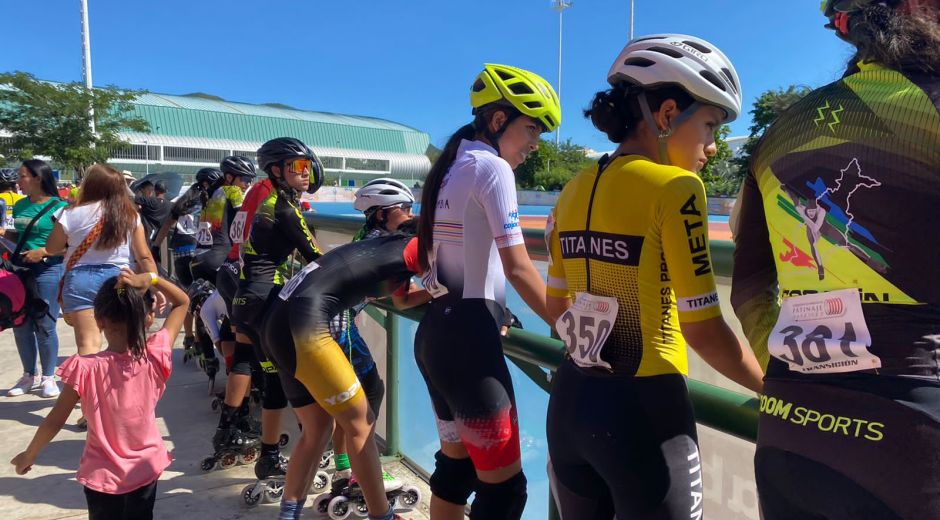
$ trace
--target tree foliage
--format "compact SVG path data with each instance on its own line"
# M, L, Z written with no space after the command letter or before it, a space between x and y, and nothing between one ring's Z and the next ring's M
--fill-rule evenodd
M526 189L559 190L581 170L587 167L592 161L586 154L583 148L574 144L569 139L557 145L552 141L542 140L539 145L539 149L529 155L526 161L515 170L517 184Z
M737 157L732 160L732 164L737 168L741 179L749 167L750 159L763 133L784 111L811 92L810 87L791 85L784 89L768 90L761 94L754 103L750 112L753 123L749 129L749 136Z
M62 84L40 81L26 72L0 74L0 127L11 133L13 138L0 140L0 152L4 157L25 159L37 155L49 157L55 162L81 174L91 164L107 161L111 151L129 146L117 136L119 131L125 130L149 132L149 123L143 119L129 115L133 108L132 101L143 92L121 90L111 86L89 90L83 84L75 82ZM89 106L94 108L95 133L91 132Z

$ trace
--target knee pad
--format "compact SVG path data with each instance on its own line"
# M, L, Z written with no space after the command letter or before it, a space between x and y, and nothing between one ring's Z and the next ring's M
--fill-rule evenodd
M231 370L232 373L247 376L251 375L251 367L254 356L253 347L249 344L236 342L233 354L233 362Z
M477 482L476 496L471 508L470 519L475 520L498 518L510 520L517 520L521 518L527 499L527 493L526 488L527 480L522 471L503 483L493 484Z
M477 477L474 465L470 458L460 459L450 458L441 451L437 451L435 455L435 469L430 478L430 487L432 494L452 504L465 505L470 495L477 487Z
M264 373L264 386L262 404L262 409L273 410L279 410L287 407L287 399L277 373Z

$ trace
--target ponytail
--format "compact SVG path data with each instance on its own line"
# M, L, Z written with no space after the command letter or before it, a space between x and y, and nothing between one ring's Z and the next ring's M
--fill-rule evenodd
M856 47L857 51L847 64L845 76L859 72L858 62L874 62L896 71L930 74L936 77L940 72L940 9L934 7L922 6L917 10L908 14L900 13L901 5L891 7L880 3L874 3L849 14L848 32L841 37Z
M115 324L124 324L128 351L134 360L142 360L146 350L146 338L147 320L154 301L153 294L149 289L143 295L133 289L124 287L116 288L118 277L112 277L104 282L94 301L94 314L96 319L103 319Z
M427 175L422 192L421 203L421 212L419 217L418 234L419 245L418 252L419 263L423 271L427 271L430 267L428 253L433 247L433 226L438 195L444 177L456 159L458 149L462 140L473 140L477 133L477 126L483 118L478 115L474 123L466 124L455 132L449 139L442 152Z

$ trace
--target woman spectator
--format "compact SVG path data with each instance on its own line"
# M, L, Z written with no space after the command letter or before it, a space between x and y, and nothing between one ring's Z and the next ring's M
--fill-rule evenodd
M104 281L118 275L122 267L128 267L132 264L131 252L139 271L157 272L140 220L121 173L106 165L97 164L89 168L83 181L80 202L62 211L56 217L56 223L44 247L27 252L25 256L28 261L37 262L51 254L65 254L65 269L60 295L65 321L75 329L75 337L79 355L98 353L101 345L101 334L93 315L93 302Z
M36 280L40 297L49 305L48 314L38 321L28 317L23 325L14 329L14 339L25 372L19 381L7 392L7 396L18 396L30 391L39 384L41 375L41 396L56 397L59 393L54 377L58 353L58 340L55 326L60 311L55 292L63 274L62 256L52 256L31 261L26 254L20 255L18 251L27 251L44 245L52 230L54 222L53 215L67 204L57 197L56 183L49 165L42 160L26 160L19 169L17 182L23 195L13 206L13 218L18 250L11 259L14 264L26 266L32 270ZM40 362L41 374L36 372L37 351ZM13 230L6 230L7 238L13 239Z

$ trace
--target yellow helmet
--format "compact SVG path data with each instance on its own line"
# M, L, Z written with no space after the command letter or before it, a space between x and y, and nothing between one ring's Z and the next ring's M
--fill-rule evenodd
M507 103L523 114L539 121L548 132L554 131L561 124L561 110L558 97L551 85L539 75L516 67L496 64L485 64L484 69L476 78L470 91L470 101L475 113L478 108L494 103Z

